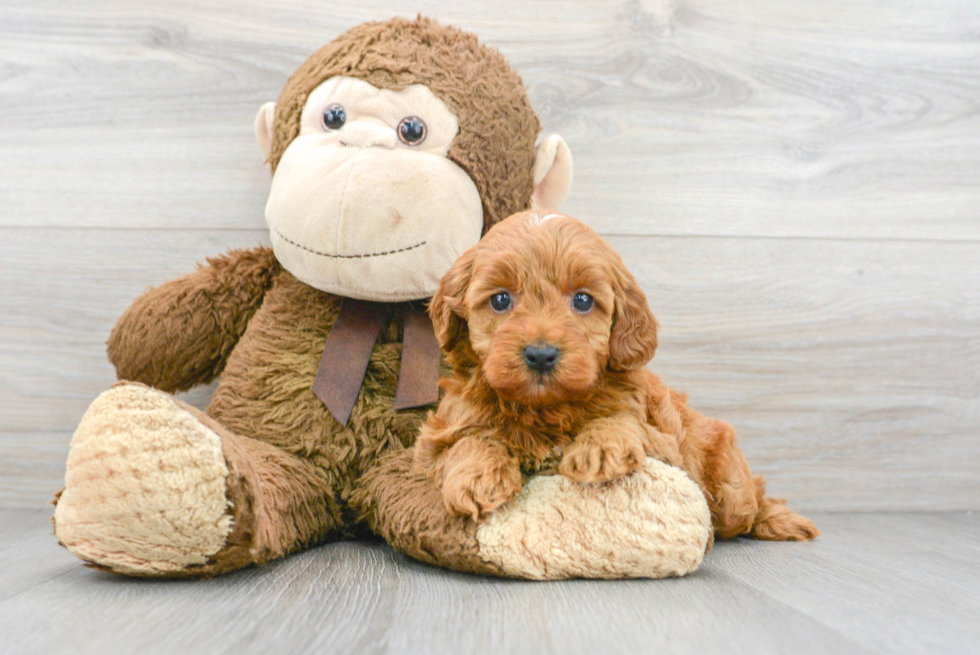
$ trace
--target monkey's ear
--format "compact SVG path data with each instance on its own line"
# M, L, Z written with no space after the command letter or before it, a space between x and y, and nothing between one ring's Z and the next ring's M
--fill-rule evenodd
M468 328L465 317L464 299L472 274L476 247L473 247L457 260L451 269L442 279L439 286L431 300L428 309L436 336L442 349L450 353L467 334Z
M643 366L653 358L658 344L657 334L658 324L650 309L645 295L633 276L620 261L615 264L615 284L614 318L609 343L609 365L611 369L623 371L637 369Z
M265 161L267 161L270 155L272 142L272 132L276 103L274 102L266 102L259 110L255 119L254 127L257 139Z
M532 193L531 204L532 209L540 208L557 210L559 205L564 201L568 194L572 183L573 171L572 157L569 149L560 135L552 135L544 139L537 147L533 171L534 188Z

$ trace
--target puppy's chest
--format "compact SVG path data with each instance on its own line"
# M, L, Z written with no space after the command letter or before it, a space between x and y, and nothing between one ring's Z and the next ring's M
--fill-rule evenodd
M535 420L522 422L505 427L504 432L510 436L510 448L518 458L522 471L528 474L532 474L540 472L557 471L565 449L574 439L582 425L582 421L552 420L546 415L538 415Z

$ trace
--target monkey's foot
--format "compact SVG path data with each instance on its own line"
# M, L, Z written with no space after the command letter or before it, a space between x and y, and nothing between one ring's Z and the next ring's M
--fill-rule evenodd
M100 395L87 410L73 437L68 458L64 489L59 495L53 522L58 540L80 559L119 573L141 576L185 575L203 565L225 545L232 528L232 516L226 494L226 478L229 472L219 435L168 394L139 384L123 383Z

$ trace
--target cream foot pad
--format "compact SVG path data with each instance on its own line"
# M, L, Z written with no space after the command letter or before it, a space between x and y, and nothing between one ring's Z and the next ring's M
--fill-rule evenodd
M712 529L708 507L698 486L681 470L648 457L644 469L622 479L602 485L577 484L559 475L533 477L518 497L488 517L476 530L480 556L510 576L533 579L598 578L656 578L685 575L696 569L703 558Z
M225 490L228 469L222 451L220 438L167 394L139 384L123 383L100 395L86 412L72 439L65 479L65 488L58 501L54 519L56 536L75 556L121 573L133 575L162 575L203 564L223 547L232 527Z

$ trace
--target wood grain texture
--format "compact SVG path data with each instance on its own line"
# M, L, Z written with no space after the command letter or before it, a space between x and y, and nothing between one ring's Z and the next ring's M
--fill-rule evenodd
M980 634L975 618L980 607L980 570L970 545L946 543L947 535L968 531L974 541L980 534L975 516L945 516L941 526L937 526L934 515L927 518L930 530L922 530L916 514L903 517L855 514L825 517L822 524L828 539L821 538L820 546L801 555L801 549L770 549L763 558L746 541L718 550L714 564L743 584L780 601L820 623L833 626L870 650L887 653L912 652L938 653L973 652Z
M691 392L693 406L734 423L752 464L801 510L980 508L980 183L980 5L970 0L861 0L629 1L509 2L424 1L409 7L382 0L346 4L219 0L174 2L11 0L0 5L0 314L0 506L40 506L59 487L70 435L89 402L114 380L103 347L114 320L141 290L187 271L206 256L267 241L262 216L269 179L250 130L260 103L276 97L287 76L312 50L355 23L420 11L472 30L505 53L522 74L547 130L564 134L576 158L576 180L566 209L609 235L643 285L663 326L655 368L671 386ZM208 401L206 388L189 396L200 407Z
M699 570L687 578L655 581L577 581L542 583L496 580L448 572L414 562L377 543L343 543L326 546L266 566L207 581L161 582L122 578L84 568L50 537L47 514L36 510L0 511L0 634L4 653L270 653L563 653L830 653L972 653L980 636L975 617L980 608L980 572L974 552L980 528L977 514L866 514L814 516L825 534L809 544L776 544L744 540L718 544Z
M594 222L604 233L980 239L980 95L976 92L980 71L980 7L970 0L839 0L714 2L710 0L568 1L562 3L431 1L406 6L383 0L336 4L307 0L284 5L268 0L152 3L116 0L76 3L65 0L20 0L0 6L0 207L0 226L260 228L268 181L250 127L259 104L276 98L289 73L315 48L356 23L420 11L475 31L488 43L501 49L523 75L546 130L564 134L576 158L576 184L566 210Z
M0 602L24 592L28 592L52 579L77 569L80 562L65 549L58 546L50 521L51 511L33 509L0 509L0 579ZM6 652L5 639L0 639L0 652Z
M976 509L980 492L980 444L970 437L980 423L980 380L980 283L960 272L978 269L980 244L768 239L613 237L611 241L638 277L661 324L660 349L651 366L673 387L690 393L693 407L733 423L755 470L769 477L774 494L788 496L799 509ZM53 229L6 229L7 239L0 243L0 259L12 265L0 273L0 288L8 289L0 319L0 411L4 458L0 463L0 504L37 506L59 487L70 435L91 400L111 385L115 376L105 357L104 342L117 316L142 289L192 269L192 263L229 246L244 247L266 241L264 231L68 230ZM207 401L207 388L191 396L198 406Z

